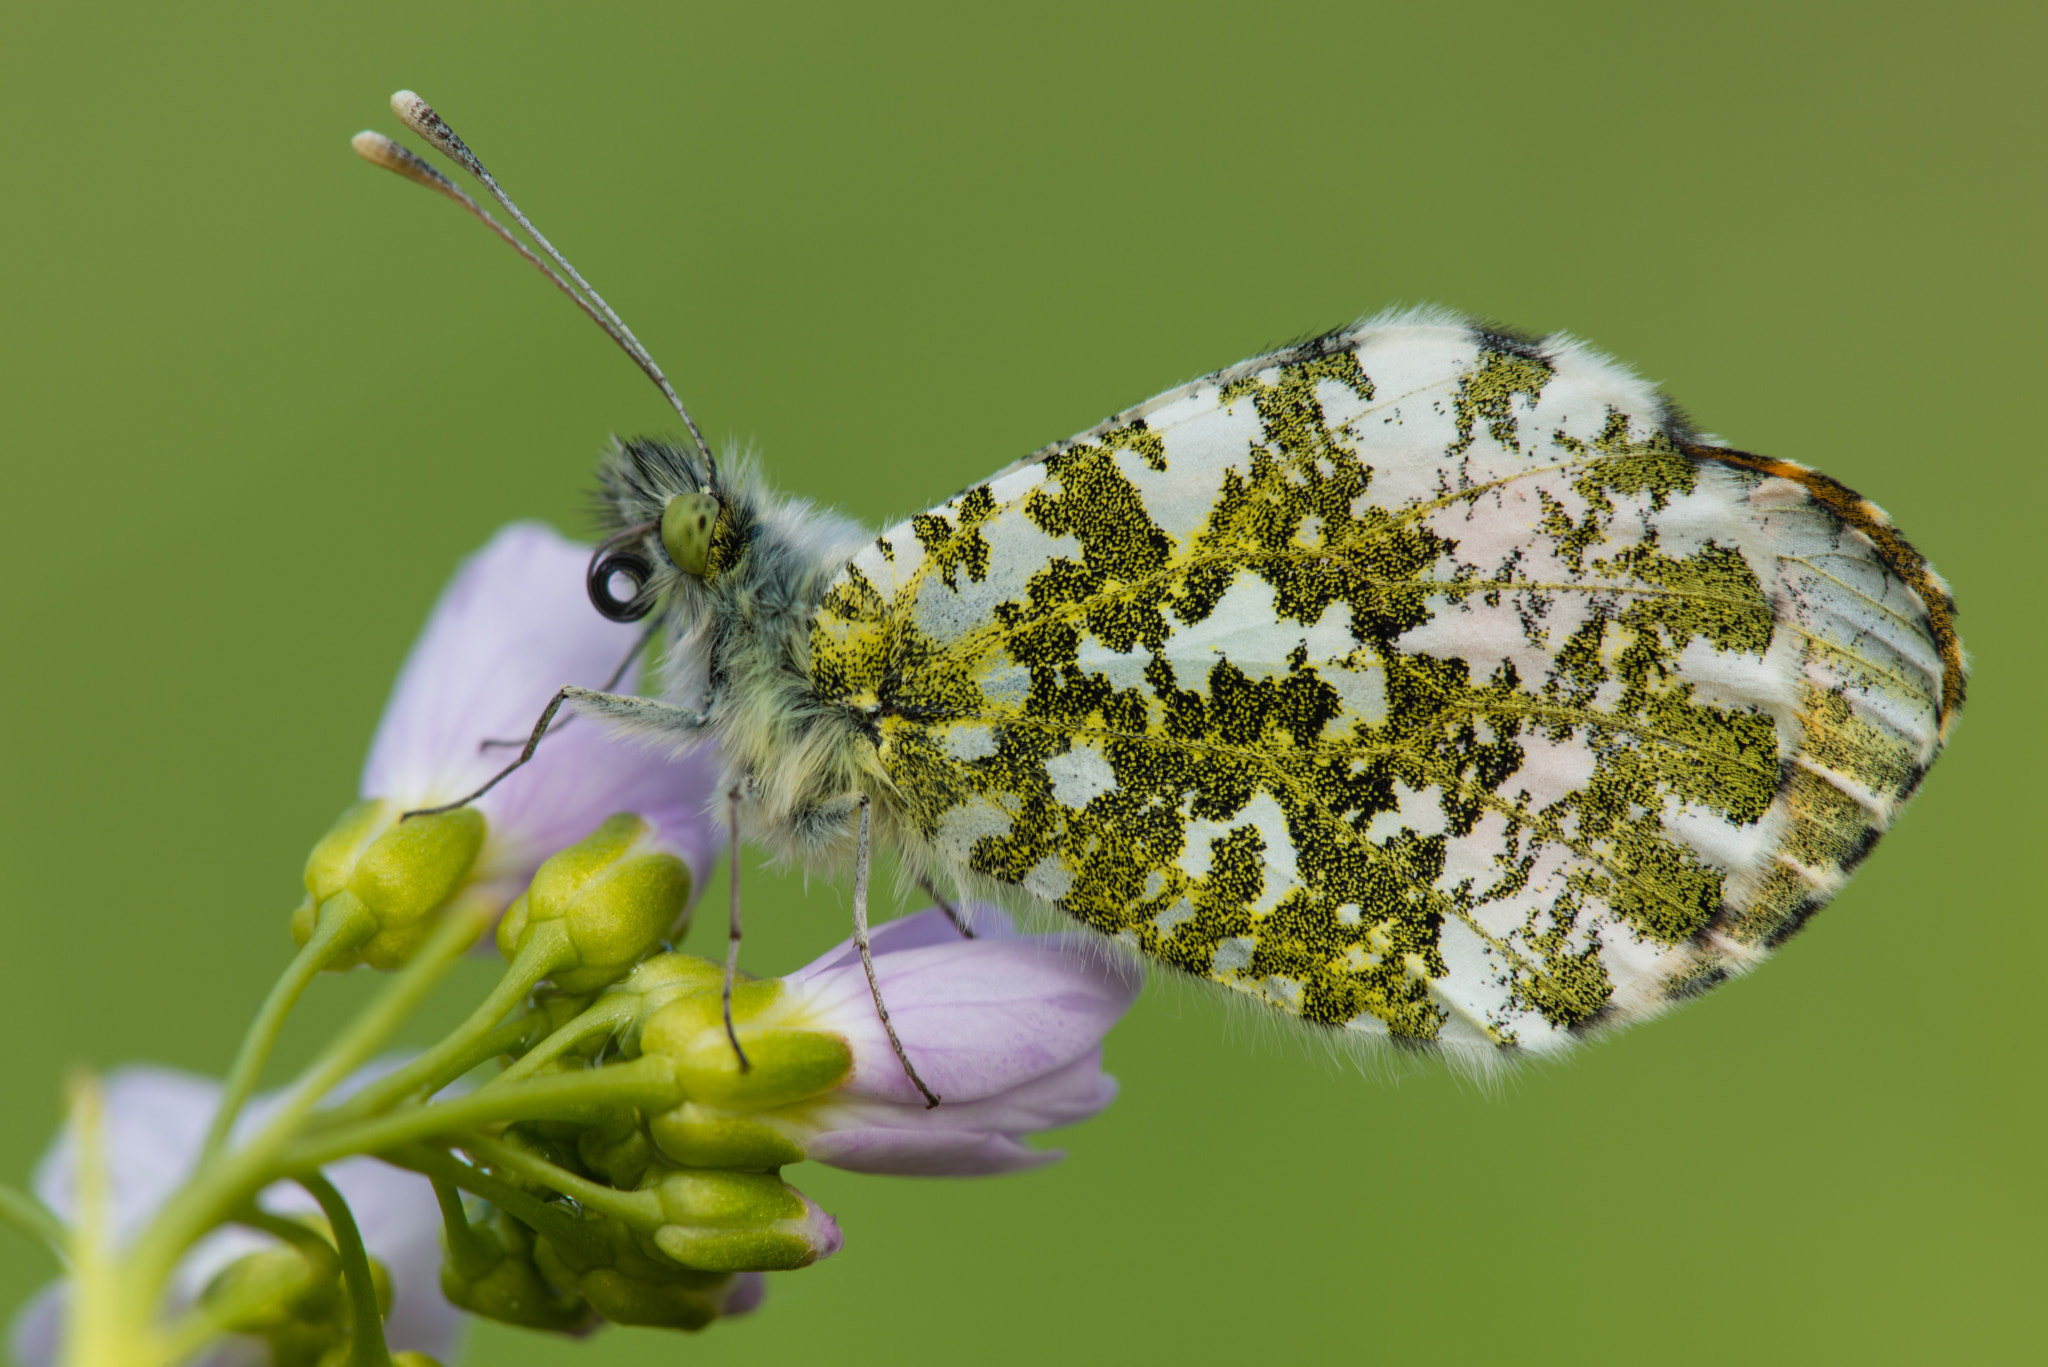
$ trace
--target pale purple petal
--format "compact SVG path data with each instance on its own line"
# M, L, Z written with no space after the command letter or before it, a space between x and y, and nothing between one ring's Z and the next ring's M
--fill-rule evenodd
M873 928L869 934L871 954L877 956L930 946L960 943L965 939L940 908L931 908L894 919ZM1017 931L1007 913L988 903L965 903L957 910L977 939L997 940L1017 938ZM858 951L851 937L800 971L800 975L815 975L828 969L859 965Z
M219 1099L219 1082L151 1065L117 1069L104 1078L102 1136L107 1159L111 1232L119 1243L131 1240L191 1173ZM348 1200L370 1254L386 1264L392 1276L393 1306L385 1328L391 1348L414 1348L445 1361L458 1342L463 1316L439 1293L440 1216L429 1181L367 1157L332 1164L325 1173ZM273 1244L269 1237L232 1225L207 1234L181 1259L168 1290L170 1309L190 1305L217 1273L240 1257ZM61 1314L61 1282L42 1293L16 1321L15 1354L28 1365L53 1362ZM67 1220L75 1214L76 1139L68 1124L34 1171L38 1197ZM212 1367L259 1367L268 1361L268 1349L257 1340L237 1337L221 1344L197 1361ZM264 1207L285 1214L318 1213L318 1203L297 1184L279 1183L261 1193ZM280 1094L255 1098L236 1125L236 1136L245 1137L282 1103ZM336 1092L341 1096L398 1065L403 1059L384 1059L363 1070Z
M1134 999L1140 985L1138 972L1100 947L1075 937L1045 936L943 943L878 955L875 970L898 1034L924 1081L951 1104L992 1096L1062 1068L1092 1050ZM852 1045L856 1063L845 1094L914 1105L921 1097L904 1074L877 1018L863 969L837 954L788 978L808 1019L845 1036Z
M1116 1096L1116 1081L1102 1073L1100 1046L1062 1068L990 1098L956 1104L949 1100L934 1108L855 1098L837 1094L805 1108L805 1123L824 1127L806 1146L808 1158L853 1171L902 1175L981 1176L1021 1170L1057 1160L1060 1150L1033 1150L1019 1141L1026 1134L1076 1123L1102 1111Z
M751 1313L761 1304L765 1296L766 1286L765 1274L755 1271L736 1274L724 1297L722 1313L727 1318Z
M156 1210L185 1183L220 1098L220 1082L167 1068L142 1065L119 1068L101 1079L103 1106L101 1137L106 1159L110 1232L117 1242L129 1242ZM33 1185L36 1196L67 1222L76 1218L77 1142L68 1122L34 1169Z
M589 551L539 523L510 524L463 564L439 599L400 674L365 763L361 794L421 807L450 801L480 786L517 753L478 747L484 739L524 739L557 689L569 684L601 688L633 648L641 628L606 620L589 605L583 585ZM542 859L581 838L611 814L634 810L654 824L702 883L716 852L716 834L703 808L716 779L715 762L703 746L669 756L614 739L590 719L579 719L547 737L532 762L479 801L491 831L475 877L479 883L508 885L510 900ZM637 664L618 687L631 692L637 680Z

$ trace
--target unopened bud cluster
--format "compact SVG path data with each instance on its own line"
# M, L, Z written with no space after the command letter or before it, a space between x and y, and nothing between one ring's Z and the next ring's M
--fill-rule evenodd
M517 1121L500 1138L561 1175L553 1184L526 1171L489 1168L480 1175L507 1191L496 1208L470 1198L450 1211L441 1285L449 1300L475 1314L535 1329L574 1334L602 1321L694 1330L759 1300L761 1271L800 1268L840 1247L835 1222L775 1172L789 1144L693 1155L663 1148L640 1108L599 1102L569 1118ZM816 1031L770 1030L749 1036L753 1067L743 1074L723 1027L720 967L661 949L682 927L693 886L689 870L642 818L624 813L544 862L501 919L496 939L516 981L542 983L527 1007L529 1047L500 1083L577 1075L643 1057L648 1041L672 1064L674 1102L657 1113L677 1111L693 1097L785 1101L833 1087L849 1073L852 1058L844 1040ZM315 849L307 870L308 899L293 921L302 944L325 917L346 918L349 949L340 961L402 966L461 892L484 839L484 819L468 809L398 821L385 803L352 807ZM286 1326L329 1326L322 1307L345 1306L333 1280L272 1297L278 1360L318 1364L287 1340ZM775 995L775 984L742 983L737 1005L744 1019ZM598 1183L607 1199L576 1201L560 1185ZM280 1249L265 1257L303 1262L300 1253ZM285 1272L251 1265L240 1277Z

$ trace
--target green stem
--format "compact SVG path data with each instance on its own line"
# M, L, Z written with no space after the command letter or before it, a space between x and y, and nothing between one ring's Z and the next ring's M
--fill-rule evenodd
M459 1160L445 1150L416 1147L384 1155L386 1161L474 1193L581 1260L594 1263L606 1257L607 1238L593 1223L559 1206L554 1205Z
M525 1079L570 1050L590 1040L613 1032L630 1023L638 1011L638 1003L630 998L618 997L612 1000L594 1003L561 1027L546 1037L496 1075L486 1080L480 1090L508 1085Z
M202 1163L192 1179L162 1208L131 1249L128 1265L129 1293L140 1304L154 1304L177 1259L205 1231L284 1172L319 1165L315 1162L278 1167L277 1156L297 1133L308 1112L330 1090L376 1051L479 936L494 909L456 904L404 970L399 971L306 1072L286 1102L264 1128L241 1149L225 1151Z
M512 1144L473 1135L462 1140L462 1147L492 1166L553 1189L589 1209L626 1223L630 1227L650 1231L663 1223L658 1198L651 1192L626 1192L586 1179Z
M246 1032L224 1086L221 1101L203 1146L202 1158L211 1157L224 1146L236 1116L256 1086L290 1010L312 980L338 956L368 938L375 930L373 918L355 897L335 897L322 907L310 937L276 982Z
M625 1107L664 1111L680 1103L682 1096L675 1079L675 1064L663 1056L647 1055L634 1061L566 1074L556 1074L499 1087L493 1087L445 1100L320 1129L281 1152L278 1166L295 1172L361 1153L377 1154L425 1140L457 1136L487 1124L534 1119L590 1120Z
M467 1060L472 1050L550 973L574 962L574 953L560 924L551 922L539 927L494 989L460 1026L410 1063L359 1092L336 1109L337 1115L353 1118L382 1112L418 1093L431 1095L475 1065Z
M32 1195L7 1184L0 1183L0 1221L13 1226L25 1234L42 1242L61 1258L69 1240L68 1232L59 1218Z
M449 1260L459 1276L466 1280L473 1280L484 1275L497 1262L495 1251L471 1228L458 1186L445 1176L430 1174L429 1178L443 1216L444 1234Z
M367 1253L348 1204L330 1182L317 1173L304 1173L295 1178L318 1202L332 1230L344 1280L350 1296L353 1315L350 1349L347 1361L350 1367L391 1367L391 1356L384 1337L382 1316Z
M270 1235L297 1249L325 1275L338 1269L338 1255L335 1245L311 1225L301 1220L273 1213L251 1204L233 1216L234 1222Z

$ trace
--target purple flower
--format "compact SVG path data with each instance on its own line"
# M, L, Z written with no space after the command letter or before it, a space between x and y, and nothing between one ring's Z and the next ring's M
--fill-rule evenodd
M440 597L400 674L365 763L360 793L405 809L438 805L472 792L517 755L516 748L479 748L485 739L524 741L553 694L565 684L601 687L633 648L640 628L608 621L593 610L584 595L584 568L589 552L543 525L527 522L508 525L465 562ZM609 738L601 725L583 718L545 738L530 763L474 804L488 819L488 834L471 879L502 904L517 896L543 859L580 839L615 812L634 811L656 826L661 843L685 858L699 887L713 863L718 837L703 807L717 776L714 757L705 747L667 756ZM637 679L637 662L618 686L631 692Z
M118 1242L129 1242L190 1175L220 1097L219 1082L166 1068L138 1065L119 1069L105 1077L102 1133L109 1184L110 1235ZM384 1330L392 1350L415 1349L445 1361L457 1345L463 1316L441 1296L438 1278L441 1220L429 1181L368 1157L331 1164L324 1173L349 1202L368 1251L390 1271L394 1300ZM226 1226L199 1240L179 1264L167 1290L167 1310L173 1313L193 1304L211 1279L231 1263L276 1241L240 1226ZM13 1326L11 1349L23 1367L50 1367L59 1360L65 1283L49 1285L25 1306ZM75 1218L76 1137L67 1126L38 1165L33 1182L37 1196L61 1217ZM204 1367L268 1367L271 1351L261 1338L229 1336L193 1362ZM263 1207L283 1215L319 1214L314 1198L294 1184L280 1183L261 1194ZM236 1128L240 1133L262 1125L282 1098L276 1095L253 1100ZM376 1073L368 1069L356 1081L369 1081Z
M1038 1166L1061 1154L1027 1147L1024 1136L1091 1117L1113 1100L1116 1083L1102 1072L1102 1038L1130 1005L1140 986L1139 974L1105 945L1081 935L1018 936L994 908L970 907L976 939L963 939L936 908L887 923L871 937L877 975L891 1018L913 1066L943 1102L931 1109L903 1072L878 1017L858 954L849 941L786 979L743 1024L780 1036L830 1036L844 1043L840 1064L812 1049L789 1054L827 1089L781 1105L746 1106L737 1087L715 1101L721 1087L654 1121L655 1138L680 1162L704 1162L720 1152L780 1152L780 1162L808 1158L853 1171L915 1175L988 1175ZM665 1046L683 1050L695 1068L737 1072L709 1009L678 1003ZM757 1071L749 1085L773 1096L776 1080ZM665 1035L658 1016L649 1033Z

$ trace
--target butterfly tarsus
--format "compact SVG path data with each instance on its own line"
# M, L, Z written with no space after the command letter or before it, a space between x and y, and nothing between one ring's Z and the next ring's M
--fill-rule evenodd
M963 939L975 939L976 935L959 910L939 893L928 878L921 876L917 880L919 888L929 895Z
M641 633L629 651L601 687L601 691L608 694L616 690L636 660L643 654L661 625L658 619ZM479 751L518 746L525 742L511 738L488 738L479 742ZM549 729L546 734L553 734L565 728L575 717L571 714Z
M728 793L730 910L728 943L722 990L722 1006L724 1027L741 1071L750 1071L751 1064L738 1040L732 1014L732 997L736 976L741 937L740 857L741 849L739 812L741 795L740 787L736 786Z
M437 806L409 810L401 814L400 820L452 811L473 803L531 760L541 740L550 732L553 719L565 701L602 704L617 720L635 720L658 719L663 730L699 730L709 722L708 714L691 712L649 699L572 686L559 689L542 712L517 757L479 787L461 798Z
M512 773L526 764L533 756L541 740L548 732L556 714L573 690L567 687L557 691L544 709L517 757L474 791L454 801L434 807L410 810L401 814L400 821L420 816L434 815L462 808L479 799Z
M924 1098L927 1110L937 1107L942 1099L919 1076L890 1020L873 963L867 915L867 896L870 860L870 797L863 793L859 798L859 821L855 868L853 907L855 929L854 938L866 975L879 1020L907 1078Z

